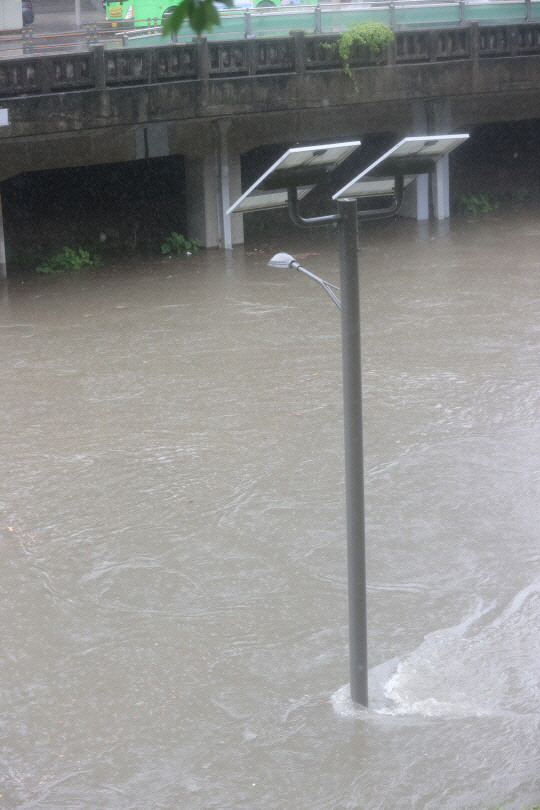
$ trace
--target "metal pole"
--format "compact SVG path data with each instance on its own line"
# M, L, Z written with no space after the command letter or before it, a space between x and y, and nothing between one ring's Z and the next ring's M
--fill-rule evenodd
M5 243L3 223L2 203L1 192L0 190L0 281L7 279L7 267L6 260Z
M339 218L339 245L341 288L342 344L344 414L346 503L349 614L350 678L351 699L355 702L368 707L367 624L365 546L363 446L360 322L360 305L357 248L357 205L355 199L338 200Z

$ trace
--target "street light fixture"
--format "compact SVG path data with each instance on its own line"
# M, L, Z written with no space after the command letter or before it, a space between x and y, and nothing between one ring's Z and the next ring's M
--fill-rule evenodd
M327 293L341 311L341 303L334 290L340 291L340 288L322 279L301 266L290 254L282 253L278 253L268 262L268 266L283 269L294 269L300 272L319 283Z
M296 269L320 283L341 311L345 452L349 622L350 686L352 700L368 708L367 632L362 403L360 335L360 306L357 246L358 221L396 214L402 204L404 188L418 176L434 170L438 161L466 140L468 135L453 135L408 137L402 140L333 195L338 211L329 215L307 218L301 215L298 204L312 188L360 145L360 141L331 145L291 148L258 179L228 210L228 214L288 206L291 220L300 227L311 227L334 222L338 228L341 288L341 302L335 294L333 286L303 268L289 254L277 254L270 262L271 266ZM390 202L373 208L358 208L357 200L374 199Z

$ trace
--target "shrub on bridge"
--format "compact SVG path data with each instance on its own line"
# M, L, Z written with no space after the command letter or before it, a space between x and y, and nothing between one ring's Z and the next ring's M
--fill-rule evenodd
M358 90L352 74L350 65L351 57L355 55L371 58L383 52L394 40L394 33L388 25L375 21L368 21L361 23L351 23L338 39L338 53L343 62L345 72L355 84Z

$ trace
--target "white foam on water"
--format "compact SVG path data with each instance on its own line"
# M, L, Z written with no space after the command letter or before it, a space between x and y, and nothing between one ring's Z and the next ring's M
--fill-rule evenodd
M418 715L429 717L479 717L507 713L523 715L539 713L540 706L540 578L519 592L503 610L493 604L487 607L480 606L460 624L428 634L421 645L403 660L389 662L370 671L370 709L379 714ZM347 684L333 695L332 704L337 714L349 717L365 717L365 710L352 702Z
M345 684L340 688L331 696L331 700L334 711L340 716L354 718L361 718L366 716L367 710L363 707L353 701L350 695L350 688L349 684Z

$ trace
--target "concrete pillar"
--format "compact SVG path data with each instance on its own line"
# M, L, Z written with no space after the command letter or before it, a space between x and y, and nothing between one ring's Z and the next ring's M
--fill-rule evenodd
M0 192L0 281L7 278L6 254L5 247L5 241L4 236L2 208L1 191ZM0 126L9 126L9 114L7 108L0 108Z
M217 217L216 196L215 155L207 153L204 157L185 155L186 208L187 218L187 239L198 239L204 248L219 247L219 238Z
M430 211L429 188L429 175L419 175L417 180L405 188L403 204L400 210L402 216L409 217L421 221L429 220ZM428 125L426 109L423 102L418 101L413 103L413 130L411 135L420 135L428 133Z
M242 194L241 173L241 162L239 153L236 150L234 154L229 153L229 186L230 200L229 205L235 202ZM234 214L230 217L231 225L231 236L233 245L244 243L244 237L243 214Z
M7 273L6 256L3 223L1 192L0 195L0 281L7 279Z
M450 217L450 193L449 170L449 158L447 155L437 163L437 167L432 176L433 208L436 219L441 220ZM451 134L452 130L451 111L449 100L441 100L434 103L432 116L433 118L433 134Z
M229 120L224 119L216 122L214 141L202 156L185 155L186 173L186 194L188 237L198 239L205 248L215 247L230 248L235 244L243 244L243 219L241 215L227 216L226 211L241 194L241 175L240 154L230 146L228 135L230 126Z
M429 220L431 205L436 219L440 220L448 218L450 213L449 159L447 155L438 162L435 172L431 175L422 175L418 177L417 181L405 190L404 201L401 211L402 215L412 217L420 221ZM431 135L444 134L451 134L452 130L450 102L446 101L438 101L429 105L423 102L415 102L413 106L413 135L427 134Z
M216 122L217 132L216 156L217 182L217 209L218 227L223 247L226 249L232 248L231 218L226 213L230 203L229 151L227 134L230 128L231 123L229 119L222 119Z
M416 219L419 221L425 221L429 220L430 213L429 202L429 175L423 174L424 175L419 175L416 181Z
M449 172L449 159L448 155L439 160L437 164L436 169L432 176L433 192L433 200L434 212L436 219L441 220L448 218L450 214Z
M243 216L239 215L230 216L226 213L231 204L241 195L241 169L240 156L237 150L232 149L229 141L230 119L221 119L216 123L217 133L216 167L217 171L217 191L218 223L221 245L226 249L232 248L233 244L240 244L244 242L243 223Z

